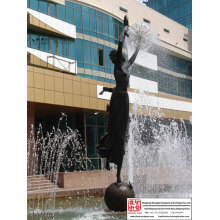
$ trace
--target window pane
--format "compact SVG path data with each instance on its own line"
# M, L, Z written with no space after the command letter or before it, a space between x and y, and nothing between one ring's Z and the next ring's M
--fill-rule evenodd
M65 21L65 6L58 4L57 5L57 17L62 20Z
M39 6L38 2L39 4L38 0L30 0L30 8L35 9L33 10L38 10L39 9L38 6Z
M99 61L99 65L102 66L104 65L103 58L104 58L103 55L104 57L103 53L103 49L98 49Z
M39 8L40 12L45 13L43 14L48 14L48 3L42 0L40 0L39 3Z
M96 139L97 135L96 132L96 128L92 126L87 126L86 128L87 144L87 156L90 157L95 157L96 155Z
M82 10L88 12L89 12L89 8L86 6L82 6Z
M52 3L49 3L49 12L51 13L49 13L52 17L56 17L56 5Z
M104 56L105 60L105 66L106 68L110 68L110 61L109 54L109 50L106 46L105 48L105 52Z
M81 10L82 8L82 6L78 4L76 4L75 2L74 7Z
M90 48L92 49L91 53L92 51L92 64L94 65L98 65L98 49L94 47ZM96 68L95 66L94 68Z
M83 11L82 13L83 19L83 28L89 30L89 13Z
M77 61L83 63L83 48L82 44L76 44L76 51Z
M44 36L40 36L40 50L48 52L49 50L49 42L48 37Z
M84 45L84 63L91 64L91 50L89 45Z
M53 54L57 54L57 41L53 39L50 40L51 52Z
M102 25L102 18L97 16L97 22L98 28L98 32L101 33L103 32Z
M74 42L69 42L69 48L68 46L69 50L69 58L71 59L75 59L75 42L73 41Z
M123 28L122 23L120 23L119 26L119 36L120 34L121 33Z
M30 4L30 0L27 0L27 8L29 8Z
M74 9L69 7L66 7L66 21L72 24L74 24Z
M74 9L75 11L74 15L75 13L75 25L78 27L82 27L82 14L81 10L77 9Z
M29 33L27 35L27 47L30 47L31 45L31 37Z
M74 3L67 1L66 2L66 6L74 7Z
M31 37L31 47L35 49L39 49L39 36L37 35L32 34Z
M103 22L104 34L108 36L108 28L109 30L108 25L108 20L104 19L103 18Z
M119 38L118 33L118 24L114 23L114 38L118 39Z
M114 27L113 22L109 22L109 33L110 37L114 38Z
M67 56L67 45L65 40L58 40L59 55L65 57Z
M92 14L90 14L90 30L94 31L94 32L98 31L95 29L97 28L96 21L96 15Z

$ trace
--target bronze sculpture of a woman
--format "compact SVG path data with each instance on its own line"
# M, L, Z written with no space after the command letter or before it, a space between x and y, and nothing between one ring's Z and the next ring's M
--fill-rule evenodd
M109 162L115 163L117 166L117 183L121 183L121 178L120 176L123 159L125 152L125 138L128 125L129 113L129 98L128 94L127 89L129 85L129 73L128 68L132 65L136 58L139 50L138 46L131 58L127 62L122 53L122 49L125 36L129 37L127 32L128 30L128 20L126 15L124 18L124 27L119 39L118 49L111 51L109 55L111 60L114 65L114 75L116 82L116 88L110 88L104 87L102 92L100 94L106 91L112 93L110 101L110 105L106 108L109 113L109 116L107 134L101 138L97 146L97 150L102 158L107 158L106 169L110 170L109 166Z

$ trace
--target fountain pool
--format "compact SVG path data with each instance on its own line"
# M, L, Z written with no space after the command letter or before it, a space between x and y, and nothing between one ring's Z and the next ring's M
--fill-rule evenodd
M56 199L55 203L55 207L52 209L44 209L44 204L49 201L44 200L42 205L41 203L38 208L34 208L34 201L29 202L28 215L28 220L48 219L63 220L63 219L68 220L74 219L81 220L106 220L117 219L119 220L126 219L126 212L118 213L108 211L103 199L103 197L82 197L74 198L68 197L70 198L60 198Z

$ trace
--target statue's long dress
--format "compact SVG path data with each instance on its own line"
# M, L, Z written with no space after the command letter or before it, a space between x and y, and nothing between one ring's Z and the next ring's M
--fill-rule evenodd
M127 92L127 88L129 83L129 74L125 72L122 68L122 64L123 64L121 55L116 54L117 58L114 68L114 74L116 82L116 86L113 91L110 102L109 115L108 127L107 134L103 136L99 143L97 147L99 153L102 158L107 158L109 162L112 162L119 166L122 163L125 152L124 146L127 127L128 123L129 113L129 97Z

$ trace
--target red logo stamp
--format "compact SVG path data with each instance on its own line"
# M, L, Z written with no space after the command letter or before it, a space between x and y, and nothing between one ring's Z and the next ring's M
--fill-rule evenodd
M128 211L141 211L141 200L139 199L128 199L128 204L127 208L128 206Z

